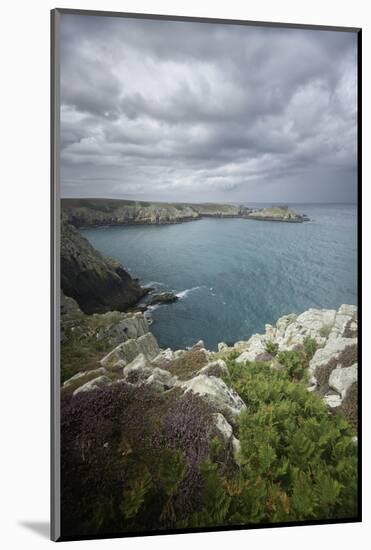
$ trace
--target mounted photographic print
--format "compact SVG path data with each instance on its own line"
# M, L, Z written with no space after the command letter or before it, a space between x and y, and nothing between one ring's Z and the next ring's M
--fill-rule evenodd
M68 540L360 521L359 415L360 377L359 331L360 255L358 244L361 193L360 142L360 29L57 9L52 15L52 539Z

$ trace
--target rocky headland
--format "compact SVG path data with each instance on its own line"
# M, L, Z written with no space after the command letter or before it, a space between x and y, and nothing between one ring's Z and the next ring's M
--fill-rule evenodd
M104 312L113 310L124 311L138 302L150 289L142 288L117 261L103 256L98 252L64 216L61 223L61 246L60 250L61 272L61 289L68 296L74 298L85 313L91 313Z
M307 216L298 213L286 206L278 206L270 208L253 209L245 206L239 206L227 204L209 203L168 203L136 201L113 199L61 199L62 211L69 223L77 227L102 226L137 224L170 224L198 220L206 217L223 218L235 218L252 219L266 221L276 221L300 223L308 220Z

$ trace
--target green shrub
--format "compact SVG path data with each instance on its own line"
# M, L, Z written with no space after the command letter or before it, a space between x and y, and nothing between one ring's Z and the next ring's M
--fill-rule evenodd
M276 356L279 350L279 346L278 344L273 342L274 341L267 341L265 347L265 351L273 356Z
M305 379L307 375L308 361L305 352L295 351L283 351L278 354L277 358L280 364L284 366L290 378L297 381Z
M310 337L311 336L306 336L303 342L305 352L307 356L308 360L311 360L315 353L317 349L317 343L315 339Z
M216 467L209 462L205 463L202 470L208 488L204 495L204 503L201 512L189 519L192 526L203 525L238 524L356 517L357 511L357 450L352 441L352 428L341 415L331 415L319 397L308 392L305 385L291 380L287 372L277 372L262 364L250 363L239 365L229 362L230 373L228 381L245 401L247 408L240 416L239 438L241 444L239 472L232 476L222 476Z

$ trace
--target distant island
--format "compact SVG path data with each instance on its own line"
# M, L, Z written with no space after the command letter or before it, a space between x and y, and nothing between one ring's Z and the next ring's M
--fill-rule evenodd
M116 199L93 198L75 199L67 198L61 200L62 210L62 217L71 224L78 227L136 224L170 224L196 220L208 217L221 218L235 218L252 219L266 221L276 221L294 223L301 223L310 219L304 214L300 214L285 205L259 209L238 205L211 203L174 203L135 201Z

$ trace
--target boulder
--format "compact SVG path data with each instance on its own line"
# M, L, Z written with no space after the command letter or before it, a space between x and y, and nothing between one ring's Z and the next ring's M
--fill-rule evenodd
M115 348L100 361L101 365L110 370L117 370L121 369L123 365L122 361L128 364L136 358L141 353L149 360L153 359L160 353L160 349L155 338L152 333L149 332L136 339L131 339L124 342ZM118 366L117 365L119 361L121 361Z
M83 385L77 388L73 393L74 396L82 392L87 392L102 388L103 387L111 384L112 382L110 378L104 375L102 375L89 381Z
M332 408L336 408L340 406L342 401L340 395L336 394L328 394L324 396L323 400L328 407Z
M207 376L203 374L200 374L195 377L182 383L181 386L185 393L190 391L206 398L206 399L216 410L224 413L228 420L234 422L236 416L238 416L242 410L246 409L246 405L238 394L234 390L230 388L219 378L212 376Z
M274 360L274 358L271 354L267 352L264 352L257 355L255 360L259 362L270 362Z
M79 372L64 382L63 387L64 389L76 384L83 385L85 382L95 378L107 372L104 366L96 369L88 371Z
M151 375L147 379L145 383L146 385L150 385L152 387L157 391L166 391L172 388L177 385L177 377L172 376L169 372L161 368L155 367L152 371Z
M344 398L348 390L352 385L353 383L357 381L357 376L358 366L359 365L355 364L349 367L343 368L340 366L336 367L331 373L329 379L329 386L341 395L341 399L345 399Z

